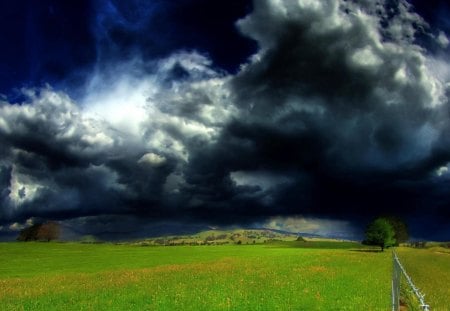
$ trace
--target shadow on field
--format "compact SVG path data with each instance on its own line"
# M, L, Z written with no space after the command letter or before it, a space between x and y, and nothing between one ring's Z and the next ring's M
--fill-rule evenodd
M348 251L357 252L372 253L379 253L383 252L381 250L371 249L351 249Z

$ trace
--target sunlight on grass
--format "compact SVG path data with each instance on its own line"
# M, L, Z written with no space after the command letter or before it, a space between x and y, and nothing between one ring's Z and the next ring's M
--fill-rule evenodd
M167 247L137 247L110 245L53 244L0 244L1 256L6 256L11 252L20 252L22 268L10 262L0 270L0 302L3 310L43 310L72 308L82 310L262 310L389 310L390 294L391 262L389 253L352 252L348 249L311 249L266 247L261 245L233 246ZM56 269L51 273L39 267L52 267ZM28 258L28 250L34 259Z

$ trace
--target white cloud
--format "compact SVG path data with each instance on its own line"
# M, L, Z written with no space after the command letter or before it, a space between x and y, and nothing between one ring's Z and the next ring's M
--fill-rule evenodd
M174 53L168 57L159 61L158 63L159 75L163 75L169 71L170 71L176 66L181 66L181 68L185 69L193 79L198 80L208 79L217 77L218 73L212 67L212 62L209 58L194 51L192 52L180 51L175 53Z
M140 135L142 123L147 117L148 112L147 99L151 94L155 86L151 78L142 80L123 75L118 78L110 87L101 89L99 92L91 92L83 101L83 111L87 117L105 121L114 128L129 134L136 135Z
M9 197L11 201L16 208L25 202L29 202L34 200L39 194L39 191L45 188L33 179L36 179L32 176L24 175L17 171L16 166L14 166L11 174L10 187L9 189L10 191Z
M437 169L436 168L435 174L439 177L444 176L442 175L447 175L449 170L448 166L442 166Z
M278 174L266 171L236 171L230 173L230 178L236 185L241 186L256 186L260 187L262 191L266 191L281 184L292 182L290 178L282 174Z
M370 47L366 47L366 48L356 50L352 57L352 59L357 65L373 67L382 65L383 61L381 58L376 55Z
M27 219L25 223L27 227L28 226L32 226L35 222L35 219L34 218L30 218L28 219Z
M19 231L23 229L24 227L25 226L16 222L14 223L9 226L9 230L14 231Z
M447 48L450 42L448 38L444 32L440 31L438 37L437 36L437 41L442 48Z
M148 165L156 167L163 165L166 161L166 158L157 154L153 153L147 153L141 157L138 161L139 165L140 164Z

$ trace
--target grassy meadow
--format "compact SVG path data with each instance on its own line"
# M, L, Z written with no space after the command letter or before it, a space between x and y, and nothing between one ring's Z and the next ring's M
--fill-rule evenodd
M450 252L449 248L435 247L424 249L398 248L397 253L405 269L421 292L425 294L425 301L431 306L431 310L450 310ZM414 310L420 310L418 307Z
M391 262L391 252L378 253L356 248L357 244L324 241L320 247L311 248L315 243L287 242L275 244L194 246L146 247L130 245L64 243L0 243L0 310L390 310Z

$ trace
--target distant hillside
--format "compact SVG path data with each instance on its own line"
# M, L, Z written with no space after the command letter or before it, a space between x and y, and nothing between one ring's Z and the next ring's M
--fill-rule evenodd
M266 229L235 229L233 230L209 230L200 232L196 234L186 235L175 235L150 238L134 243L136 244L145 246L146 245L211 245L234 244L258 244L276 241L294 241L298 239L299 235L293 233L276 230ZM306 240L317 239L321 237L315 236L313 237L307 237Z

